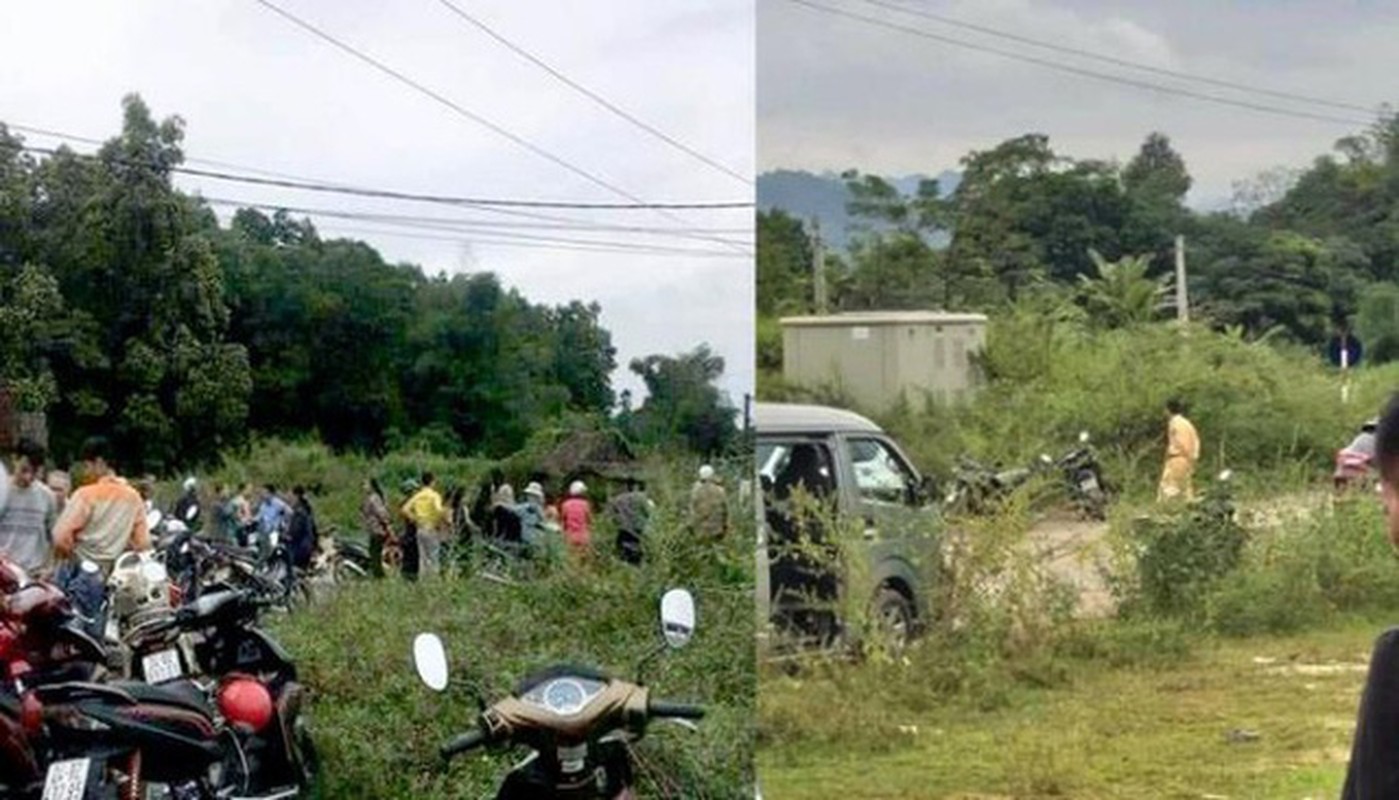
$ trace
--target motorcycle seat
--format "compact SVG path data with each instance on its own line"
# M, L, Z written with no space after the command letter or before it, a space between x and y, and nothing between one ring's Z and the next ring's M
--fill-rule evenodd
M110 685L128 694L139 702L158 703L177 706L208 716L214 716L214 710L204 692L190 681L180 680L164 684L156 685L135 681L114 681Z

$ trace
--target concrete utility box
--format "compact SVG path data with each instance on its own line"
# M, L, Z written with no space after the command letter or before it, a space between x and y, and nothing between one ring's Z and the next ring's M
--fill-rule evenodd
M785 381L807 387L837 386L866 411L883 412L905 397L914 408L922 408L928 395L944 402L967 399L982 381L972 355L984 348L987 322L985 315L928 311L868 312L782 319Z

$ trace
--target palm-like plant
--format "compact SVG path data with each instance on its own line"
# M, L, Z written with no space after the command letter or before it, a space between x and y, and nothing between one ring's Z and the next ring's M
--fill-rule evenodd
M1092 322L1096 325L1107 328L1125 328L1151 321L1158 313L1167 290L1164 279L1154 279L1147 274L1150 255L1126 256L1115 262L1108 261L1095 250L1090 249L1090 254L1098 273L1097 278L1079 274L1079 297Z

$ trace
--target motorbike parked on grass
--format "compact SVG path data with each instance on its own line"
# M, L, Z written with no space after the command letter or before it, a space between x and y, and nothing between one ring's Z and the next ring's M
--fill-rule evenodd
M452 739L439 750L445 760L485 746L522 746L534 751L506 775L495 796L498 800L634 800L635 776L630 746L644 736L650 721L671 720L690 728L705 715L703 707L653 698L644 684L620 680L593 668L561 663L523 680L514 694L487 706L479 693L476 699L481 708L477 728ZM663 644L644 659L641 666L667 648L685 647L695 631L694 598L686 589L668 591L661 601ZM444 643L435 634L423 633L414 639L413 656L420 678L432 691L445 692L450 684Z
M1011 494L1035 477L1053 472L1058 474L1066 495L1081 515L1088 519L1105 520L1112 491L1104 477L1096 451L1092 446L1088 432L1079 433L1079 445L1057 459L1043 453L1028 466L999 470L983 465L967 456L960 457L949 489L944 497L943 506L949 513L983 515L992 512L1007 500Z

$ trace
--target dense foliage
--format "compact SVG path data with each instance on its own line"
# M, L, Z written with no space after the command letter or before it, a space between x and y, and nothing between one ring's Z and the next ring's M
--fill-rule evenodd
M1117 317L1121 308L1101 306L1103 283L1082 287L1079 282L1117 281L1118 297L1130 298L1131 313L1111 327L1161 317L1172 300L1154 290L1172 276L1174 237L1186 237L1193 314L1221 328L1236 327L1252 339L1273 330L1284 338L1319 349L1347 322L1359 332L1378 361L1399 358L1399 309L1392 286L1399 275L1399 118L1388 117L1364 133L1337 142L1337 155L1320 157L1304 172L1273 171L1240 186L1232 212L1198 213L1183 204L1192 182L1185 163L1164 134L1151 133L1128 164L1066 157L1054 151L1045 135L1027 134L965 156L960 184L948 194L930 180L908 195L881 177L846 172L850 214L868 223L842 259L828 258L832 301L837 308L937 308L996 311L1047 285L1078 291L1078 304L1096 316ZM779 209L759 214L759 311L767 316L811 310L811 257L800 222ZM775 367L770 336L762 367ZM1110 276L1101 265L1130 263Z
M243 208L225 228L203 200L174 189L170 172L183 161L184 122L176 116L158 123L138 96L125 98L123 130L92 158L64 148L42 157L0 124L0 375L23 409L49 411L54 450L69 456L84 436L99 432L114 437L126 467L165 472L187 463L210 460L255 435L294 436L315 433L335 448L376 452L395 445L416 447L447 455L501 456L517 449L542 425L566 415L607 416L613 410L616 353L597 304L578 301L555 307L533 303L489 273L429 276L416 266L390 264L364 242L323 238L309 221ZM713 446L711 416L724 414L710 368L692 391L660 384L650 389L703 407L679 421L681 434L666 426L664 441ZM732 417L718 435L725 447L732 442Z

